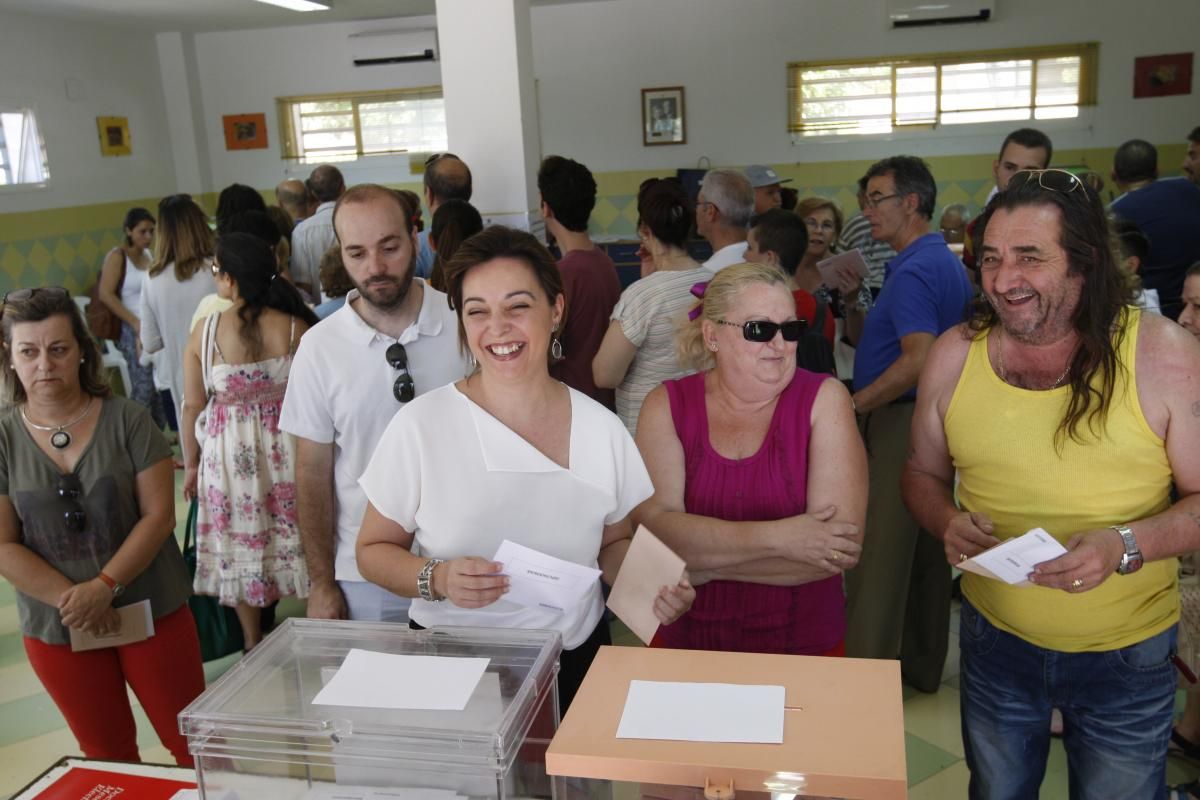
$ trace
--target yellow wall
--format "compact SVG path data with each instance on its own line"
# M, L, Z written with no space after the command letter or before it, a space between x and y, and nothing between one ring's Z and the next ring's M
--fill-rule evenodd
M121 240L121 223L128 208L141 205L154 211L158 198L0 215L0 291L39 285L61 285L76 293L85 291L93 281L104 254ZM662 176L665 171L624 171L597 174L598 196L590 227L594 235L633 237L636 220L636 194L639 184L648 177ZM992 188L991 165L994 154L933 158L928 161L939 183L938 206L962 202L977 212ZM833 197L849 212L855 210L854 185L869 165L870 161L842 161L804 165L780 164L775 167L782 176L791 177L802 196L817 194ZM1106 178L1105 202L1116 196L1110 178L1113 148L1056 151L1054 165L1089 168ZM1159 169L1164 176L1177 174L1186 147L1182 143L1159 145ZM197 196L197 201L210 212L216 208L216 193ZM268 202L273 202L273 189L261 190ZM419 184L400 184L398 188L420 190Z

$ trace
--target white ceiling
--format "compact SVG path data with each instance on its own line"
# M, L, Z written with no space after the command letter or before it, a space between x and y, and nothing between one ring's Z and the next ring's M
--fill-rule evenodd
M114 26L127 26L137 30L194 32L277 27L330 22L435 14L435 0L330 0L333 8L327 11L300 13L250 0L0 0L0 18L7 12L18 12Z

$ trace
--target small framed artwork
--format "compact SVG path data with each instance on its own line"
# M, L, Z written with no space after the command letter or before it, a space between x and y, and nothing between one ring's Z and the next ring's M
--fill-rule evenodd
M131 142L128 121L127 117L97 117L97 122L100 146L102 156L125 156L131 154Z
M1193 53L1181 53L1177 54L1163 55L1136 58L1134 70L1134 98L1158 97L1176 95L1189 95L1192 89Z
M226 146L227 150L263 149L268 148L266 125L266 118L264 112L254 114L230 115L223 116L223 122Z
M686 144L686 139L684 90L682 86L641 89L642 108L643 146L671 144Z

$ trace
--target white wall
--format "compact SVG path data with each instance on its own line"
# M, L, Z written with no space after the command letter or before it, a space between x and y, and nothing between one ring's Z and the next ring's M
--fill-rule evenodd
M313 166L285 162L281 156L275 98L282 96L414 87L440 84L440 71L437 61L354 68L347 36L363 31L434 27L433 17L412 17L355 23L330 23L273 29L195 34L195 51L212 185L205 187L212 192L237 181L259 188L273 187L285 177L307 177ZM226 151L221 116L248 113L266 113L269 145L265 150ZM367 181L392 183L413 181L406 156L378 156L342 167L348 184Z
M0 14L0 104L34 108L45 143L51 178L48 188L0 188L0 214L159 196L171 190L174 180L167 121L164 113L154 35L117 28L78 24L6 11ZM120 157L101 157L96 120L98 116L126 116L129 121L133 155ZM67 99L67 81L72 80L78 99Z
M1133 57L1196 50L1200 5L1196 0L996 0L995 18L989 23L889 30L881 0L599 0L533 9L535 74L539 82L543 151L576 157L595 171L689 167L705 156L715 165L812 162L869 159L902 151L921 155L990 153L1013 123L894 135L893 140L806 140L794 145L787 129L787 62L1100 41L1099 105L1088 114L1091 119L1040 123L1060 148L1109 147L1135 136L1157 142L1181 141L1200 120L1198 96L1132 100ZM686 87L687 145L642 147L640 132L640 88L678 85Z

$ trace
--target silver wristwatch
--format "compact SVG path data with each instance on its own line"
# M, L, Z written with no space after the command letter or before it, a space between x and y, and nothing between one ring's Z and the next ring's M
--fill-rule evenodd
M1117 574L1126 575L1138 571L1143 565L1144 561L1143 556L1137 544L1133 531L1128 526L1119 525L1110 527L1121 536L1125 551L1116 570Z
M417 578L417 587L420 598L430 602L437 602L443 599L434 596L432 585L432 578L435 567L439 564L444 563L442 559L430 558L423 566Z

